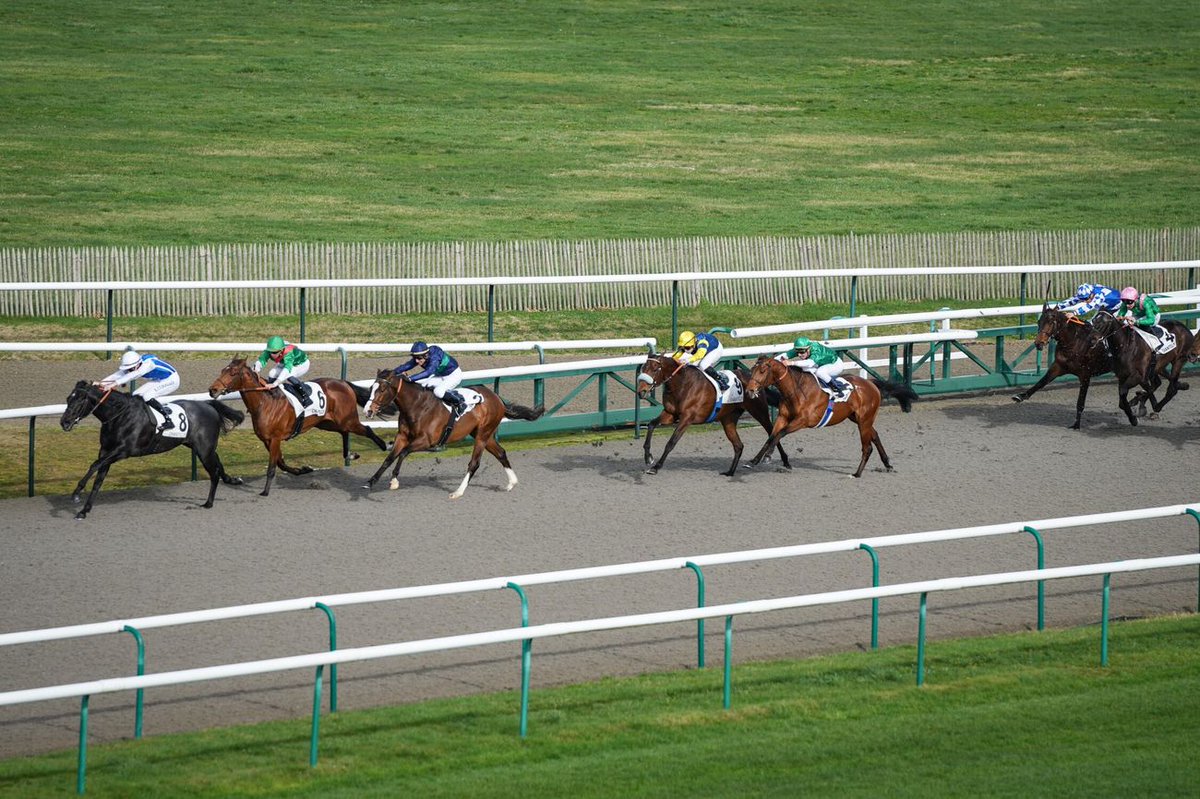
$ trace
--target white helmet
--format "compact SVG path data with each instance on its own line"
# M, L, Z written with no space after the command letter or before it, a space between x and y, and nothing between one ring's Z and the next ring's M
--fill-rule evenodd
M120 360L120 369L123 371L129 371L137 368L141 361L141 357L139 353L132 350L125 351Z

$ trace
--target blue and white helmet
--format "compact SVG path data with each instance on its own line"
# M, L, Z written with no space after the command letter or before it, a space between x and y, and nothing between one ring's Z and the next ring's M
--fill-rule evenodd
M1081 283L1077 289L1076 296L1081 299L1086 299L1091 297L1095 292L1095 286L1090 283Z
M410 354L414 356L428 354L430 347L425 341L417 341L412 344L410 351Z

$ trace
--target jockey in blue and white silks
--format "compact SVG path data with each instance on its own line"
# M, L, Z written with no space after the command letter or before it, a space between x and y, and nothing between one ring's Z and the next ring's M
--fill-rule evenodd
M1121 306L1120 296L1117 290L1100 284L1083 283L1079 286L1075 295L1057 304L1057 309L1076 316L1083 316L1093 311L1102 309L1114 314Z
M164 420L158 431L174 428L174 423L157 398L173 393L180 387L180 379L175 367L151 354L142 355L130 349L122 355L118 370L96 383L101 388L107 390L121 386L139 378L145 381L133 393L161 414Z

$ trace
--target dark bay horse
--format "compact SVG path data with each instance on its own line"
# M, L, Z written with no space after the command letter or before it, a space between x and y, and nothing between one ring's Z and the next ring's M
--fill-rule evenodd
M893 468L874 426L875 419L884 396L897 399L903 411L908 413L918 397L912 389L905 385L873 378L869 380L854 375L841 377L855 386L848 400L830 405L828 396L819 386L814 376L769 356L761 356L751 370L747 391L753 396L769 385L776 385L782 396L778 415L771 435L762 449L749 465L756 466L785 435L799 429L835 425L847 419L857 423L862 447L861 461L852 477L860 477L873 448L877 448L885 468L890 472Z
M1055 357L1045 373L1034 385L1012 397L1013 401L1020 403L1028 399L1052 381L1065 374L1075 375L1079 382L1075 421L1069 428L1078 430L1091 379L1112 371L1113 363L1109 348L1103 343L1102 338L1091 325L1048 304L1044 304L1038 322L1038 328L1034 342L1036 349L1041 352L1052 338L1056 341Z
M267 382L251 368L246 359L238 357L232 360L220 373L209 389L209 394L214 398L226 393L240 391L245 405L251 417L254 431L270 453L265 486L260 496L268 496L277 466L292 475L303 475L312 471L311 467L292 468L284 460L280 446L295 432L296 415L290 402L279 388L269 388ZM327 406L324 416L305 417L299 432L314 428L342 433L343 457L350 458L349 435L353 433L368 438L382 450L386 450L387 444L358 418L358 409L368 401L368 390L335 378L318 378L310 382L316 382L325 391Z
M89 479L95 474L95 480L85 504L74 518L81 521L87 516L111 466L121 459L162 453L183 445L192 449L210 477L210 488L204 508L212 508L218 481L239 486L243 481L226 473L216 451L219 436L243 422L244 414L218 401L173 401L186 412L184 437L167 437L156 434L157 423L144 400L125 393L103 390L81 379L68 396L60 424L64 431L71 431L86 415L93 414L101 421L99 454L75 488L72 499L78 503Z
M638 393L646 397L657 385L666 385L663 400L663 412L654 420L648 423L643 447L645 464L650 465L652 458L650 453L652 434L659 424L675 424L675 429L657 462L645 470L645 474L656 474L689 425L709 422L716 400L716 389L699 369L685 367L666 354L650 355L641 368L638 378ZM769 434L771 430L769 406L765 398L746 396L742 403L725 403L715 417L721 425L734 450L733 459L727 471L720 473L725 476L734 476L744 448L737 430L737 424L744 412L748 412ZM778 450L785 468L791 468L783 446L779 445ZM744 385L750 374L740 367L737 372Z
M430 390L416 384L403 375L386 369L378 372L375 382L369 391L370 398L366 411L368 418L392 404L398 409L398 432L391 450L377 471L363 487L371 489L388 467L394 463L390 488L394 490L399 487L398 473L404 460L410 453L429 449L437 445L450 419L450 412ZM473 436L474 444L464 479L449 498L458 499L464 494L470 480L478 469L482 454L485 449L497 459L504 469L508 482L505 490L510 491L519 482L504 449L495 438L495 434L504 418L534 421L544 413L543 407L530 408L506 401L485 387L477 386L472 389L483 397L482 401L455 421L447 443Z
M1126 394L1136 385L1141 389L1131 403L1139 406L1138 416L1146 416L1145 404L1148 400L1156 415L1180 390L1188 390L1188 384L1180 381L1182 369L1193 356L1194 335L1184 324L1173 320L1164 320L1159 324L1176 336L1176 346L1171 352L1155 356L1150 347L1132 327L1106 312L1101 312L1096 315L1093 325L1097 334L1105 340L1111 349L1115 372L1119 379L1119 405L1126 414L1131 424L1136 426L1137 420ZM1167 389L1162 401L1157 401L1153 393L1166 379Z

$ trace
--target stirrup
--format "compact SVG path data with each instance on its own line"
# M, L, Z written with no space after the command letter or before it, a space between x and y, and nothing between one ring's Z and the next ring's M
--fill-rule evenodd
M433 448L436 449L444 447L452 432L458 417L453 417L444 429L439 439Z
M295 424L293 430L286 440L290 440L296 437L302 432L305 416L302 414L297 414Z

